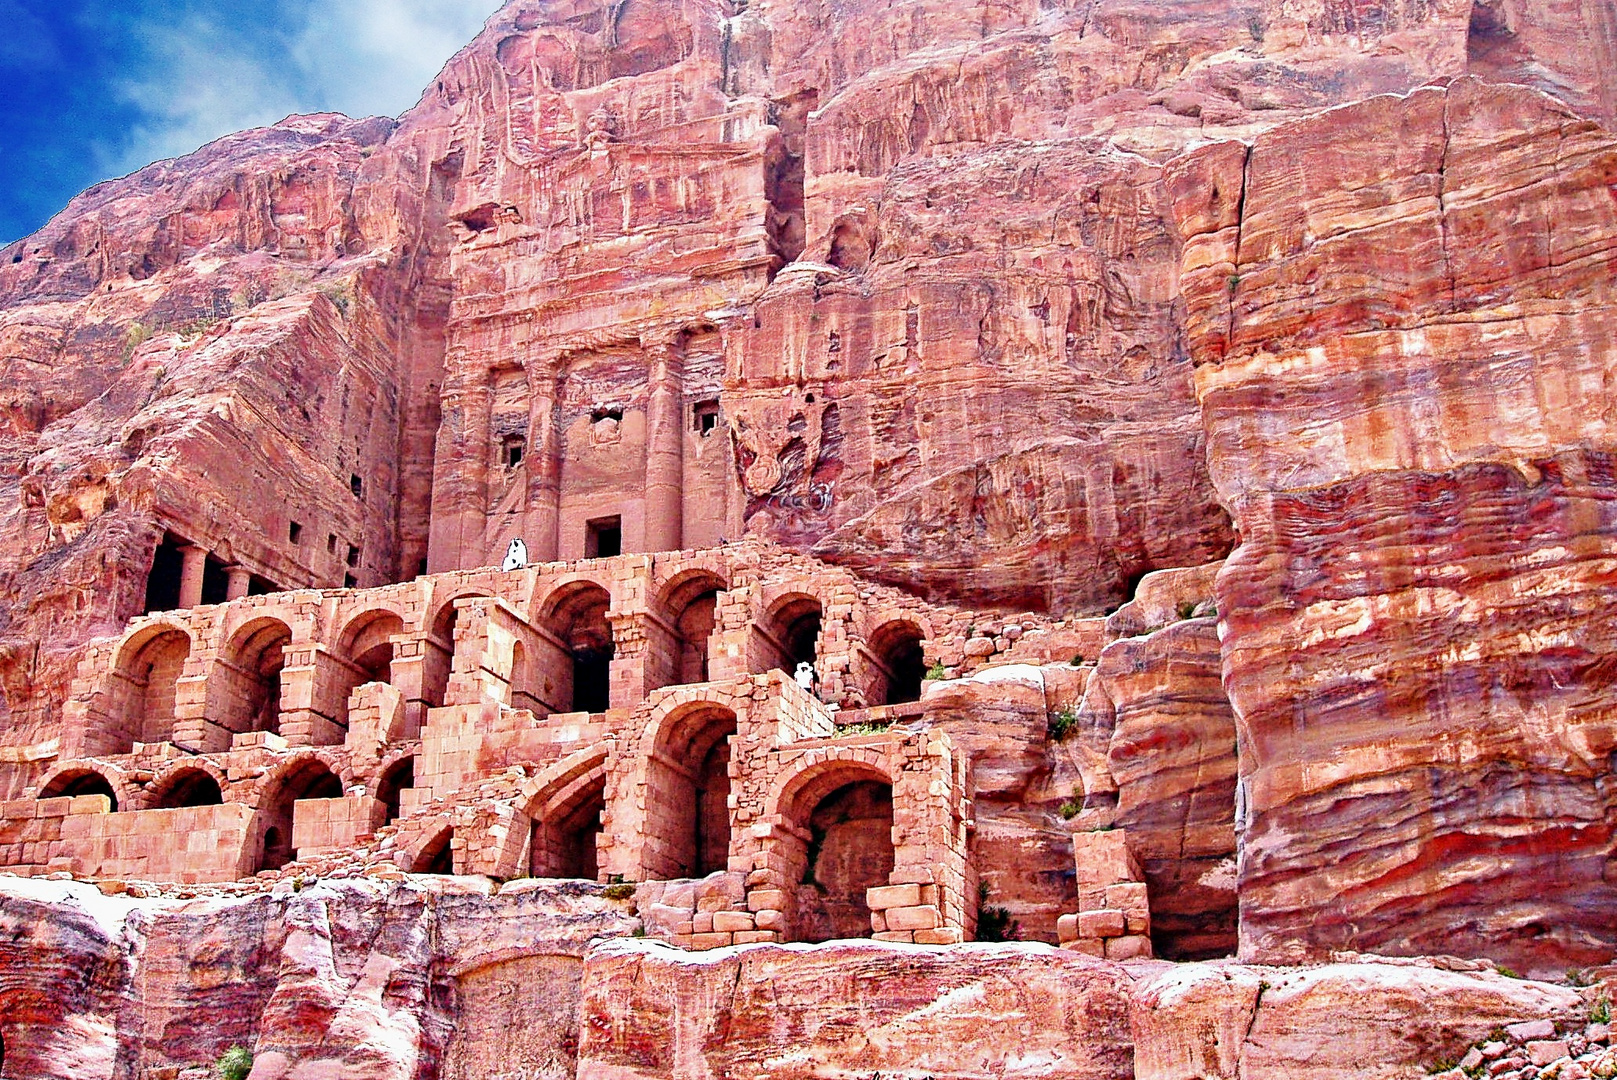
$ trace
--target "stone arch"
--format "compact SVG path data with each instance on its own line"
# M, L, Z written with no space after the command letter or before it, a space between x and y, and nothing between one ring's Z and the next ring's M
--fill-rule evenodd
M382 763L378 769L372 789L380 810L376 823L378 827L390 824L402 816L402 791L414 789L417 752L412 749L396 753Z
M650 880L701 876L727 868L731 837L731 818L729 810L731 737L737 732L737 715L728 707L709 701L695 701L674 708L653 728L646 774L644 871Z
M60 764L42 777L38 788L40 800L96 794L108 796L110 803L110 811L115 812L132 804L130 790L117 772L97 762L75 761Z
M184 629L168 621L147 624L132 632L119 647L112 671L109 717L111 740L110 753L129 753L136 743L173 742L178 683L192 648L192 636Z
M611 705L611 663L616 653L611 626L606 616L611 607L611 594L605 587L587 578L576 578L555 588L541 606L540 626L558 641L568 656L559 670L552 673L553 697L567 711L596 713L605 711Z
M255 818L259 857L256 861L257 871L278 870L298 858L294 837L295 803L304 800L342 797L345 785L331 762L319 754L301 754L285 760L260 789L257 814Z
M285 652L292 639L292 630L285 621L272 616L263 616L247 622L235 631L222 651L214 675L209 681L210 710L217 723L231 734L263 731L279 733L281 706L281 678L285 663Z
M348 729L349 698L359 686L374 682L393 684L392 665L394 654L393 638L404 632L404 619L396 612L386 607L364 610L351 618L339 635L332 653L336 661L335 685L331 687L329 703L339 727Z
M865 647L867 672L864 681L866 700L869 705L889 705L918 701L926 669L924 646L929 634L919 621L910 616L899 616L882 622L867 640Z
M444 823L435 830L425 834L410 853L408 866L411 873L450 874L456 873L453 863L453 842L454 830L452 824Z
M663 649L662 677L653 679L648 689L669 685L709 682L709 640L715 628L718 595L729 588L729 582L718 569L706 566L686 568L672 577L660 588L651 610L666 627L667 640Z
M893 840L893 782L890 774L878 761L878 751L841 751L826 755L816 754L778 781L767 806L782 824L770 848L790 902L788 917L792 940L816 941L869 936L873 929L867 890L888 885L895 862Z
M225 775L211 762L199 759L177 763L160 774L151 786L145 806L150 809L168 809L223 804L227 779Z
M824 619L824 607L819 598L807 593L791 591L774 598L754 625L755 645L748 669L757 674L777 667L791 676L799 663L816 664L819 658L819 641Z
M453 593L436 607L431 618L424 621L425 633L422 640L423 651L421 681L423 701L428 708L440 707L444 704L454 660L455 643L454 635L458 620L457 600L493 596L487 589L467 588Z
M552 766L524 788L523 810L531 823L528 872L531 877L596 879L599 875L597 844L605 808L606 767L609 755L607 746L599 745L578 752Z

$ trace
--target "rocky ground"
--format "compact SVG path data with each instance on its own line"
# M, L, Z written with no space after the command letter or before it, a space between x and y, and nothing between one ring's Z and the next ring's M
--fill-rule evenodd
M1617 982L1594 970L1576 986L1521 979L1484 962L1344 956L1312 967L1268 967L1225 961L1112 963L1043 945L1010 943L933 947L864 942L736 947L693 955L644 937L630 899L608 899L594 883L412 877L408 879L286 882L250 898L208 887L188 888L189 899L153 886L10 879L0 882L0 994L13 1003L3 1075L74 1080L203 1080L226 1050L239 1045L254 1053L253 1080L326 1077L415 1078L776 1078L977 1080L984 1077L1245 1080L1421 1077L1610 1077L1617 1059L1605 1020Z

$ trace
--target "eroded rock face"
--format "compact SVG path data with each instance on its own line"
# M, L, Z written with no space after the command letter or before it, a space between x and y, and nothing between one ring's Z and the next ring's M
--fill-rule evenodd
M1245 818L1240 882L1243 951L1256 957L1300 956L1347 944L1393 952L1461 951L1547 967L1611 954L1617 902L1611 876L1614 825L1612 678L1613 437L1606 388L1616 370L1609 271L1617 224L1608 188L1617 152L1609 133L1541 94L1469 81L1369 101L1265 134L1250 148L1218 143L1169 164L1168 178L1185 244L1184 292L1215 481L1244 538L1218 579L1226 685L1239 718Z

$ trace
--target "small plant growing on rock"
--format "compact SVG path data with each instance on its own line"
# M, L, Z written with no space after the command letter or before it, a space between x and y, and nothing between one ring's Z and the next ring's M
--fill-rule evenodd
M1055 742L1063 741L1075 731L1078 723L1078 717L1076 711L1068 706L1050 713L1047 723L1047 736L1050 741Z
M1077 667L1082 666L1085 662L1085 656L1081 653L1076 653L1069 662L1071 666Z
M1609 1024L1611 1020L1611 1005L1606 995L1603 991L1590 1007L1589 1018L1590 1023L1597 1024Z
M948 678L946 669L942 663L934 661L928 668L923 679L927 681L944 681Z
M635 884L623 882L606 885L601 894L609 900L623 900L631 898L635 891Z
M1058 814L1064 820L1069 820L1077 816L1083 810L1083 798L1080 792L1075 792L1070 798L1062 802L1058 808Z
M214 1071L219 1080L246 1080L252 1068L253 1056L245 1047L233 1046L222 1055L215 1064Z
M1196 601L1184 601L1177 605L1177 612L1181 621L1188 620L1194 617L1194 613L1197 606Z
M990 893L988 882L979 880L978 887L979 909L976 940L983 942L1003 942L1020 940L1020 924L1013 919L1005 907L985 905Z
M1507 978L1520 980L1524 977L1508 965L1500 964L1496 964L1496 971L1502 976Z

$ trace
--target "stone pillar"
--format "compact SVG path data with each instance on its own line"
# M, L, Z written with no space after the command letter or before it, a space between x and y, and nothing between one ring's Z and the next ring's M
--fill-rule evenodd
M559 558L559 508L562 462L561 435L557 414L559 362L551 360L528 367L530 421L527 442L529 456L528 463L527 533L525 537L531 562L551 562Z
M482 562L488 513L487 475L491 465L490 432L493 387L492 371L483 363L469 369L454 370L454 363L467 364L464 355L451 358L451 373L445 380L441 393L442 419L436 447L433 475L432 522L429 537L429 572L434 573L476 566Z
M649 347L650 367L649 400L647 414L645 485L645 549L650 552L679 550L683 541L682 503L683 497L683 412L682 359L674 343L662 343Z
M227 580L227 600L235 600L247 596L250 588L250 572L246 567L239 565L232 565L226 568Z
M203 591L203 581L207 551L197 545L188 545L179 549L182 557L182 566L179 599L179 608L184 609L195 608L201 604Z

